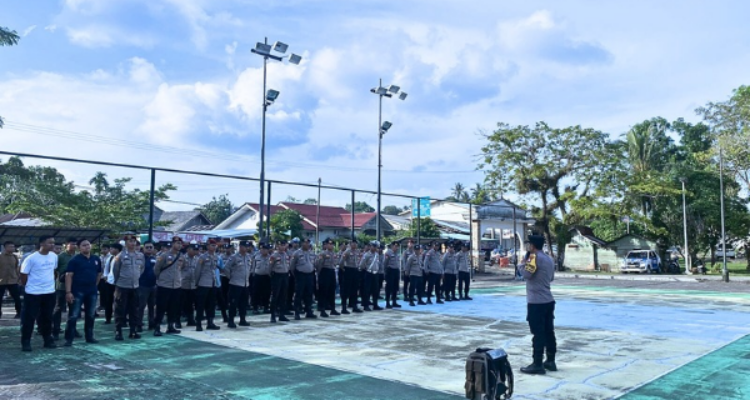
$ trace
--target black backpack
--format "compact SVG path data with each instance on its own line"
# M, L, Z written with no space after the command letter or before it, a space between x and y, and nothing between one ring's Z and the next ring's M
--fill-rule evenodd
M467 357L466 364L466 372L465 393L467 399L476 400L497 400L510 399L513 393L514 383L512 368L508 360L507 353L502 349L477 348L475 352L473 352Z

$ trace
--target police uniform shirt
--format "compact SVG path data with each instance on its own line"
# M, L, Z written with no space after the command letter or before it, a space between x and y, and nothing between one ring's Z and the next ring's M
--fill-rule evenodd
M315 261L315 266L318 272L319 271L324 268L329 269L335 269L337 258L334 252L328 250L324 250L318 255Z
M358 268L361 270L367 270L370 266L372 263L374 255L371 251L366 251L362 256L359 263Z
M137 289L139 285L139 280L141 275L145 269L145 259L144 254L136 251L129 251L126 248L115 257L113 268L113 273L115 281L115 285L122 288L128 288Z
M198 255L192 256L192 257L185 255L186 261L183 267L182 274L182 283L181 288L187 290L192 290L197 288L196 270L199 257Z
M470 265L469 261L468 252L466 251L460 251L456 253L456 261L459 273L460 272L470 272Z
M345 268L358 268L360 260L361 255L359 250L346 249L343 254L341 262Z
M310 273L314 271L314 260L315 256L311 250L304 250L300 249L295 252L291 259L291 267L293 271L298 271L302 273Z
M244 287L249 287L249 280L252 270L252 257L248 252L243 256L240 252L229 257L224 269L227 271L226 275L229 279L229 284Z
M286 252L275 251L270 258L270 271L275 274L279 273L282 274L290 272L290 258Z
M258 275L270 275L270 260L271 254L264 255L259 251L253 256L253 274Z
M164 253L158 257L154 268L154 272L157 276L157 286L165 288L176 289L182 287L182 279L181 272L187 257L179 252L176 254L170 251Z
M378 274L380 270L381 262L381 254L377 252L370 252L371 256L372 255L370 263L367 269L367 272L374 274Z
M425 258L425 268L432 274L442 274L443 270L442 265L440 261L440 256L437 250L431 249L427 252L427 256Z
M405 274L409 276L423 276L423 272L422 257L415 253L408 257L406 264L404 268Z
M197 286L202 287L217 287L216 278L216 271L219 265L219 256L215 253L211 254L207 252L199 257L198 264L196 271Z
M457 266L456 253L448 251L443 255L442 260L442 266L445 274L449 274L456 275L457 273Z

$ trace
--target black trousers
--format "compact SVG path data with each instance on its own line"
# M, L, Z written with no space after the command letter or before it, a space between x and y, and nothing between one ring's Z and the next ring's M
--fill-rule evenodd
M229 278L224 276L220 277L221 286L216 292L216 303L221 311L222 317L227 317L228 303L229 282Z
M215 317L216 305L217 288L211 287L198 287L196 290L196 321L200 323L201 321L206 320L212 323Z
M445 298L456 298L456 287L457 275L455 274L446 273L444 276L443 291Z
M386 268L385 273L386 284L385 295L386 302L396 302L399 289L400 273L399 269Z
M253 282L253 305L254 309L261 307L266 308L270 308L271 284L271 279L270 275L254 275Z
M148 326L150 329L155 322L155 318L157 298L157 286L149 287L139 286L138 293L139 302L137 319L139 328L143 326L143 318L147 307L148 309Z
M181 289L177 288L171 288L159 287L156 291L156 315L154 321L154 325L158 328L161 324L166 312L168 325L180 322L180 294Z
M377 300L381 300L382 299L381 292L383 288L383 284L385 281L385 272L378 274L378 280L377 289L378 289L376 293L377 295Z
M39 330L46 343L52 340L51 336L52 332L52 318L56 301L56 293L36 295L25 293L23 300L23 310L21 334L21 339L22 343L29 343L32 335L35 323L39 325Z
M55 295L55 305L53 315L53 325L52 330L53 334L60 334L62 330L62 318L63 314L67 314L68 308L68 304L66 298L66 290L56 290Z
M459 271L458 278L458 286L459 296L463 297L469 295L471 277L470 276L470 272Z
M423 286L422 281L423 283L423 276L416 276L412 275L408 277L410 281L409 292L409 301L411 302L415 301L414 295L416 291L418 301L422 301L424 295Z
M294 302L295 312L298 314L302 312L302 303L304 300L304 310L306 314L311 314L313 309L312 308L314 286L314 273L305 273L297 271L295 273L295 304Z
M228 293L229 297L228 314L230 323L232 322L237 314L238 309L241 321L245 321L246 319L248 304L248 297L249 289L245 287L233 285L230 284Z
M189 323L194 323L195 321L196 292L196 289L180 289L180 298L182 313L182 315L186 317Z
M544 304L528 304L527 313L527 320L532 334L533 358L534 363L538 365L542 364L544 354L546 353L548 360L554 361L557 349L554 328L554 319L555 301Z
M377 306L377 298L379 290L378 284L379 282L379 274L374 274L367 271L363 272L364 278L364 290L362 294L362 303L363 307Z
M0 303L2 303L2 298L3 300L6 290L13 299L15 308L17 314L20 314L22 308L20 292L19 287L16 283L11 285L0 285ZM0 318L2 315L2 311L0 306Z
M139 296L136 288L127 288L115 287L115 310L116 328L118 331L123 329L126 325L128 323L131 332L135 332L135 329L138 323L137 319L139 303Z
M104 310L105 316L105 320L110 323L113 317L114 303L114 299L115 285L110 284L103 280L101 280L99 285L100 295L100 302L101 306Z
M319 287L318 306L321 311L335 310L336 275L334 269L326 268L321 268L318 279Z
M294 273L290 273L288 277L287 298L287 304L291 306L292 305L294 304L294 297L296 293L296 278Z
M407 300L409 292L410 282L410 278L407 274L403 274L402 278L403 282L403 292L404 300Z
M346 268L342 267L338 271L339 296L340 295L342 309L345 309L348 297L348 289L346 279L347 275L346 274Z
M430 299L433 294L434 289L435 296L438 301L442 300L441 289L441 279L442 275L434 273L430 273L427 291L427 298Z
M423 269L423 274L421 282L422 286L422 293L427 293L428 283L430 280L430 273L424 270Z
M271 287L272 291L271 300L271 311L272 315L284 315L287 310L287 293L289 282L289 273L274 273L271 277Z
M346 296L349 307L356 309L357 308L357 295L359 291L360 285L361 272L355 268L349 268L345 268L346 280ZM343 304L342 303L342 308L345 308Z

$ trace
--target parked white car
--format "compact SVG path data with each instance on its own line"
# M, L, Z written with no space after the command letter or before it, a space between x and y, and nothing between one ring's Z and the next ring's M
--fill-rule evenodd
M638 273L660 273L661 258L652 250L633 250L627 254L620 269L621 273L627 273L631 272Z

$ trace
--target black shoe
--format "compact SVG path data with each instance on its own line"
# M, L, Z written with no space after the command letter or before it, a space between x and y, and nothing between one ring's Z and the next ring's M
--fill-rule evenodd
M52 339L56 341L59 340L59 333L54 333L56 334L52 334Z
M374 306L373 309L375 311L379 311L384 309L378 305Z
M192 326L196 326L196 322L195 321L191 321L189 320L186 324L186 326L190 327Z
M284 315L281 316L277 319L282 322L289 322L290 320Z
M412 300L410 303L409 301L409 305L413 307L415 306L415 304Z
M237 326L234 321L230 321L227 325L228 328L235 329L237 328Z
M394 307L389 303L387 303L385 307L387 309L391 309Z
M417 304L420 305L427 305L427 303L424 303L426 302L420 300Z
M358 308L354 308L353 307L352 312L357 313L363 313L363 310Z
M132 332L129 334L129 338L132 339L141 339L141 335L136 332Z
M244 326L246 327L251 325L245 320L241 320L238 325L240 326Z
M467 296L464 297L464 300L473 300L472 298L467 295Z
M270 314L270 309L268 308L264 308L263 313L264 314Z
M272 315L270 321L270 323L277 323L277 319L276 319L275 315Z
M67 339L63 345L65 347L71 347L72 345L72 341L69 341Z
M321 311L320 313L320 317L324 318L328 318L329 316L330 315L325 312L326 311Z
M446 302L451 302L452 301L451 298L447 297L445 299Z
M32 350L30 343L22 343L22 351L25 352L31 352Z
M222 318L224 323L228 323L229 321L228 317L227 316L223 316Z
M177 329L182 329L182 325L181 322L178 322L173 326Z
M543 365L537 364L533 364L533 363L526 367L522 367L520 370L522 373L536 375L542 375L546 374L546 371Z
M200 322L196 322L196 331L201 332L199 331L203 331L202 323Z
M342 308L341 314L346 315L352 314L349 312L351 311L348 311L345 307L343 310Z
M143 332L142 326L137 326L135 330L135 331L139 333ZM155 329L153 327L149 327L150 331L151 330Z
M437 299L436 304L444 304L444 301L440 300L438 300Z
M149 323L147 327L147 330L154 330L156 327L156 325L152 323ZM142 326L141 327L142 329Z
M428 299L426 302L426 304L431 305L433 304L431 300L432 299Z
M400 308L403 307L399 304L395 302L393 302L392 307L395 308Z
M253 310L252 313L252 315L260 315L261 313L260 311L256 309L257 310Z
M158 337L159 337L163 336L162 332L158 328L154 330L153 335L153 336Z
M106 325L108 325L112 323L111 320L107 320L103 323Z
M220 330L220 327L212 323L211 323L207 325L206 329L209 330Z
M93 338L89 339L86 339L86 343L91 344L95 344L99 343L99 341Z
M74 333L74 338L82 338L83 336L76 330Z
M464 298L461 294L458 299L460 302L460 300L464 300Z
M331 317L332 316L337 316L342 315L339 312L334 309L330 312Z
M53 342L55 341L49 340L44 343L43 347L49 349L53 349L57 348L57 345Z
M117 332L115 336L115 340L118 341L122 341L124 340L123 336L121 332Z
M318 317L314 314L311 312L312 313L307 313L305 317L307 319L317 319Z
M169 334L180 334L181 332L182 331L177 329L172 325L170 325L167 330L166 333Z
M557 367L555 361L547 361L543 363L543 367L548 371L554 372L557 371Z
M288 316L292 316L296 314L295 313L291 311L287 311L284 315Z
M369 312L373 310L368 306L364 306L366 307L363 307L363 311L367 311Z
M298 321L302 319L301 318L300 314L295 314L294 319L294 320Z

